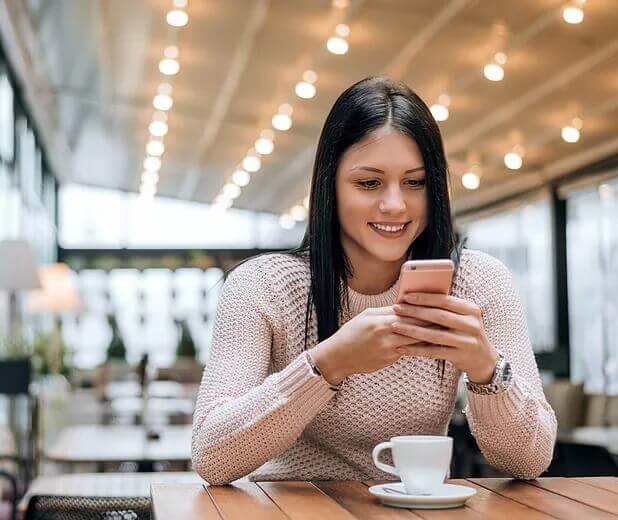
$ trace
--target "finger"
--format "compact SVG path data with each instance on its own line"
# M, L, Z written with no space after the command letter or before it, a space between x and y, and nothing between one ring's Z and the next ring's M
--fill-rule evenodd
M413 325L399 321L391 325L392 329L396 332L419 340L443 346L452 347L466 348L474 345L474 339L467 335L455 333L444 329L439 330Z
M441 325L444 327L469 333L474 334L478 332L478 320L468 315L464 316L444 309L407 304L406 303L394 305L394 310L398 315L436 324Z
M420 357L425 357L433 359L440 359L452 361L453 352L452 348L423 342L415 345L406 346L398 348L398 352L399 352L407 356Z
M475 315L480 317L481 313L480 308L473 302L450 295L426 293L409 293L404 296L404 302L409 304L442 308L463 315Z

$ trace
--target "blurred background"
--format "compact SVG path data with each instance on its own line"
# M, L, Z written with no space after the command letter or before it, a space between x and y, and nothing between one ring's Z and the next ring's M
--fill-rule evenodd
M312 166L319 132L330 107L343 89L368 75L385 74L404 81L426 101L441 129L449 162L455 228L469 246L497 256L512 271L525 306L531 339L548 398L558 414L560 438L551 474L615 474L618 440L618 3L612 0L136 0L0 0L0 453L9 485L2 488L7 513L35 477L46 476L78 472L187 470L192 406L206 359L223 272L246 256L297 246L304 232ZM493 475L476 447L459 412L454 413L451 432L458 439L454 471L460 475ZM96 456L77 448L96 445L114 452ZM133 454L115 453L113 445L132 446ZM458 410L465 404L465 392L461 392Z

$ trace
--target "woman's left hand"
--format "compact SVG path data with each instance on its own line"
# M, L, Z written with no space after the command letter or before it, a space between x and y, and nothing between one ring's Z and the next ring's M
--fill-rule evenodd
M403 319L392 324L393 330L400 334L416 339L421 342L405 348L406 354L447 360L461 371L466 373L471 381L478 384L488 384L493 376L498 358L495 348L490 344L483 326L481 310L477 305L469 301L449 295L425 293L410 293L405 296L404 302L393 305L395 313ZM412 324L405 318L414 318L439 325L444 328L438 330Z

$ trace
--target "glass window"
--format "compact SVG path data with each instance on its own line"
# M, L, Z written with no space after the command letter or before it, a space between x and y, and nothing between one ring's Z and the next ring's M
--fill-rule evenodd
M14 157L14 106L13 91L7 75L4 71L0 69L0 160L10 163Z
M157 197L147 201L134 194L75 185L61 187L59 213L60 243L63 248L131 248L216 249L287 248L299 244L305 229L303 224L298 224L290 231L280 227L278 215L241 210L233 208L223 212L215 210L206 204Z
M571 377L575 381L584 383L586 392L618 394L618 275L618 195L618 178L595 187L572 193L567 196L567 253L569 313L571 356Z
M467 247L483 251L501 260L510 270L517 286L524 306L532 345L535 352L552 351L555 345L554 314L554 273L552 261L552 239L551 216L549 202L545 199L484 218L471 221L461 226L464 235L468 237Z

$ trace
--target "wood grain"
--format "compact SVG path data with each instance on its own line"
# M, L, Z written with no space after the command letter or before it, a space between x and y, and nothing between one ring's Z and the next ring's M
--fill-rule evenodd
M618 497L615 493L568 478L541 478L530 482L530 484L591 506L618 515Z
M153 516L153 520L162 520L176 518L181 518L184 520L196 520L217 519L221 518L219 513L209 494L205 489L203 485L197 484L190 485L184 484L153 484L151 491L151 495Z
M473 482L485 488L523 504L531 508L541 511L557 518L568 520L595 519L601 520L605 519L616 518L616 516L579 502L575 499L567 498L523 481L506 479L469 479Z
M216 505L221 515L225 518L236 519L252 518L252 520L269 519L286 519L287 517L282 511L258 485L252 482L240 482L225 486L207 486L206 489Z

